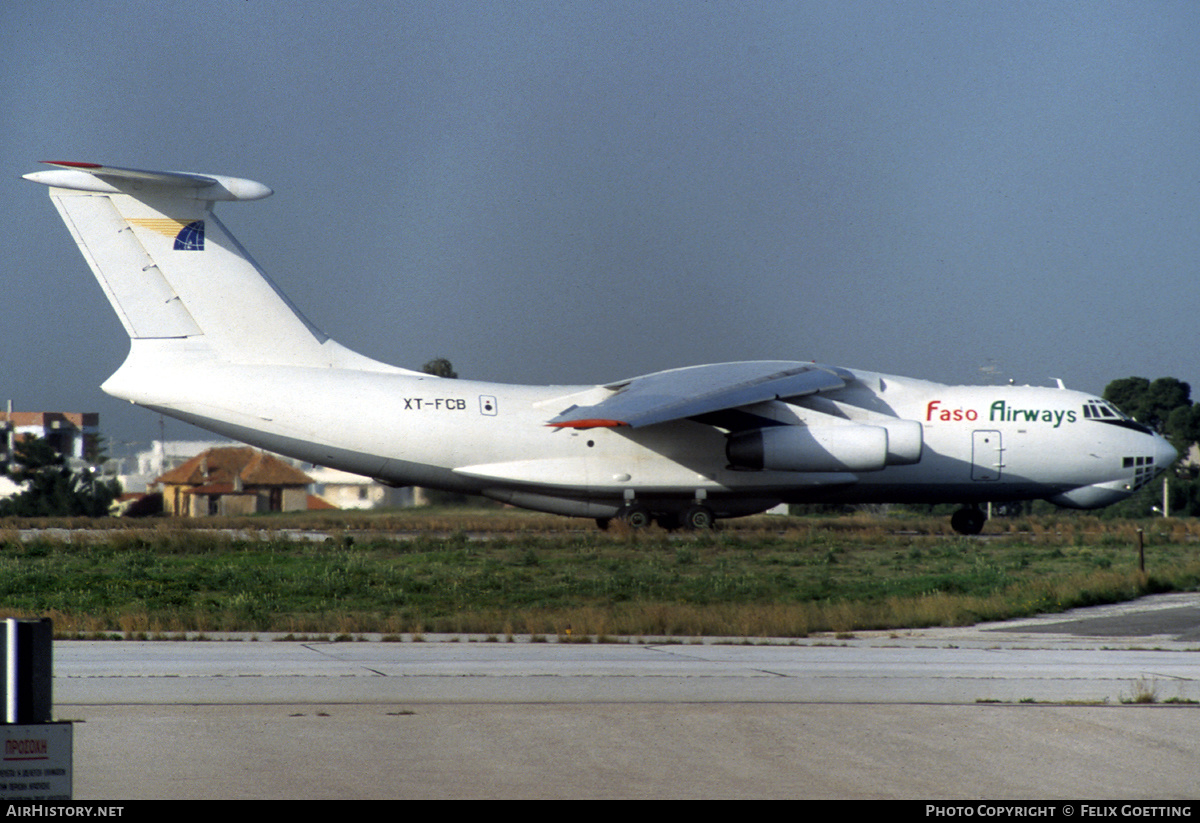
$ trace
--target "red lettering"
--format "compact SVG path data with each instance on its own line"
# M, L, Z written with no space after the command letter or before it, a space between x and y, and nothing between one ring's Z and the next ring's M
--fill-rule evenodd
M47 741L43 739L24 739L18 740L8 739L6 742L5 751L6 755L15 754L43 754L47 753L48 747Z
M933 400L928 402L926 410L926 420L931 421L935 418L942 422L951 422L974 421L978 419L978 414L977 410L960 408L953 410L940 408L942 400Z

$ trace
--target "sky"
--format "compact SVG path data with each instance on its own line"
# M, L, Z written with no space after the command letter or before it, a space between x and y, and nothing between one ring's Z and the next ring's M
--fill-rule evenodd
M1200 387L1200 3L1182 2L701 2L265 2L261 0L79 0L25 0L0 7L0 272L4 293L0 397L21 410L97 411L113 449L157 438L199 439L201 432L104 395L98 387L124 360L129 342L41 186L19 179L47 159L246 176L276 190L267 201L220 204L218 215L307 316L330 336L372 357L409 368L446 356L462 377L517 383L593 384L698 363L761 359L807 360L953 383L1054 383L1097 393L1116 378L1173 376Z

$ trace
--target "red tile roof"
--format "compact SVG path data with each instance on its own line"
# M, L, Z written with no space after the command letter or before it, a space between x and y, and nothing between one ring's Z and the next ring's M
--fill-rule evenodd
M158 478L155 482L172 485L212 487L227 486L230 493L235 489L235 480L240 480L242 487L281 486L305 486L313 482L309 476L273 456L249 447L220 447L207 450Z

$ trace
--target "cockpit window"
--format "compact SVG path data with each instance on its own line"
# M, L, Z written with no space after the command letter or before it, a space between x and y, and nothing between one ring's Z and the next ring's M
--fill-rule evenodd
M1097 399L1085 401L1083 411L1085 419L1113 419L1124 420L1129 418L1107 402Z
M1085 400L1083 407L1083 413L1084 419L1096 421L1110 425L1125 428L1147 434L1152 434L1151 430L1142 424L1137 422L1106 401L1096 398Z

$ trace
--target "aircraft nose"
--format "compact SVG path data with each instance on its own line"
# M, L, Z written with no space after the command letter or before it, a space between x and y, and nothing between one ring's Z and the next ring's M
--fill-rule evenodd
M1160 435L1154 435L1156 441L1155 446L1154 465L1160 472L1165 470L1178 458L1178 453L1168 440Z

